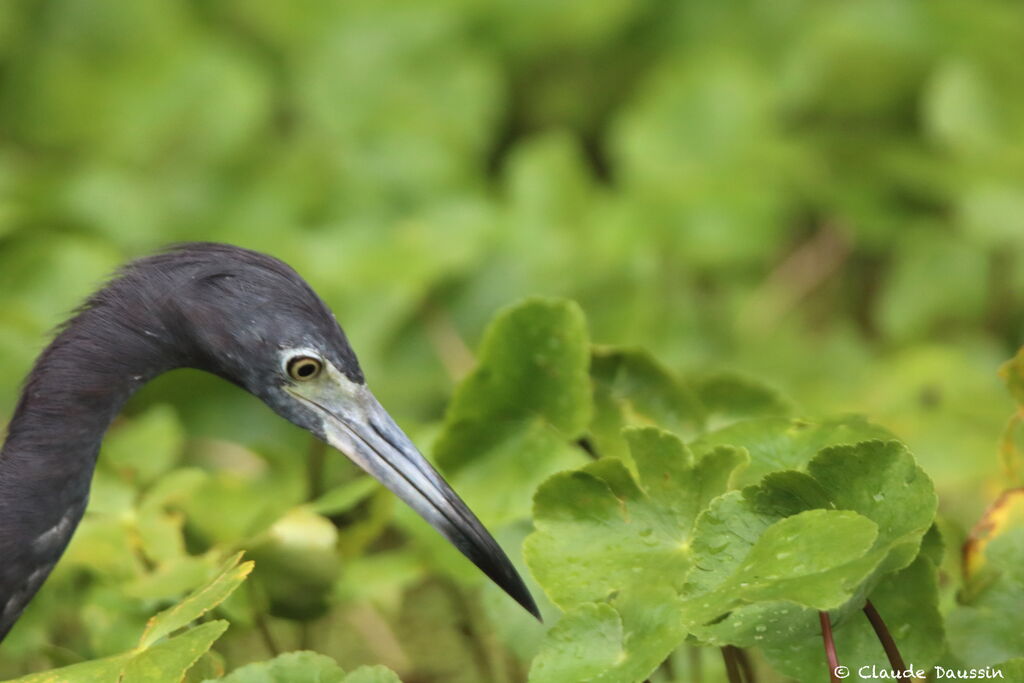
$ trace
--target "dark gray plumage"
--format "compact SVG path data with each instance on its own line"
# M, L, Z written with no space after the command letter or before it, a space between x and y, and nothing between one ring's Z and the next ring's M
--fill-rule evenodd
M524 584L498 545L453 491L427 463L367 389L356 357L331 311L291 267L267 255L223 244L191 243L130 263L106 286L92 296L60 330L52 343L43 351L27 379L0 455L0 641L4 637L60 558L85 509L93 469L103 434L131 394L153 377L176 368L190 367L212 372L256 395L282 416L340 449L414 508L525 608L537 616L537 609Z

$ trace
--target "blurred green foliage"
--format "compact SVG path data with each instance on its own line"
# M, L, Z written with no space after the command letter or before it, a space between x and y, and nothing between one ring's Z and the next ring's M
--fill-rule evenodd
M269 252L291 263L333 307L357 349L374 391L426 452L437 438L437 458L515 556L527 535L531 489L552 471L586 462L572 444L585 430L590 443L634 466L618 429L640 416L690 439L734 420L733 410L784 426L792 417L860 412L905 441L934 482L950 548L1005 486L1021 483L1019 419L1003 431L1013 406L995 370L1024 340L1024 64L1008 46L1024 44L1024 13L1010 0L884 2L581 0L538 2L258 0L6 0L0 4L0 387L0 417L12 410L18 384L55 325L121 262L177 240L221 240ZM219 608L234 626L218 642L211 674L298 647L330 654L346 670L378 662L427 681L522 681L544 634L410 513L251 398L215 379L184 370L159 379L136 397L105 443L87 522L47 586L0 650L0 678L132 649L149 615L201 585L236 546L265 557L249 583ZM487 443L479 426L502 408L473 398L482 381L471 374L444 417L456 384L480 357L515 353L482 336L486 322L506 303L537 294L572 297L586 315L566 335L595 342L593 415L555 403L538 415L516 415ZM831 441L824 430L802 446L802 462ZM548 349L535 367L581 361ZM492 477L512 478L523 491L487 490ZM429 624L431 643L407 624ZM845 428L879 430L850 417ZM518 452L537 464L515 470ZM474 442L482 456L463 457Z

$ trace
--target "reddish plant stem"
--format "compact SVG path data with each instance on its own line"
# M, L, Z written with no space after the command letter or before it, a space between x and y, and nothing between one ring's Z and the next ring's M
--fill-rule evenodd
M841 680L837 675L836 671L839 664L829 616L827 612L821 611L819 616L826 655L828 663L829 673L831 683L840 683Z
M746 651L741 648L735 648L735 652L736 658L742 672L745 683L756 683L756 675L749 657Z
M723 658L729 683L743 683L739 665L736 658L733 646L726 646L721 648Z
M905 671L907 668L895 642L883 619L869 599L864 606L863 610L872 626L885 651L887 657L893 670L898 672Z

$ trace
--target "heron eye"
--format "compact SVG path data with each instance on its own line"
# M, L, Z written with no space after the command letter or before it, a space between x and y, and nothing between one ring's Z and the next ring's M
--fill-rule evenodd
M322 365L321 361L315 358L306 356L299 356L288 361L287 368L288 373L291 378L298 381L307 381L312 379L319 375L322 369Z

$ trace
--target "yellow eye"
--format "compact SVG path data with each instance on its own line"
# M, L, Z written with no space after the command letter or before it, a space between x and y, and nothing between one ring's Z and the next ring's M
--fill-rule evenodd
M322 369L322 365L321 361L315 358L306 356L299 356L288 361L287 368L288 373L291 378L297 381L307 381L312 379L319 375Z

